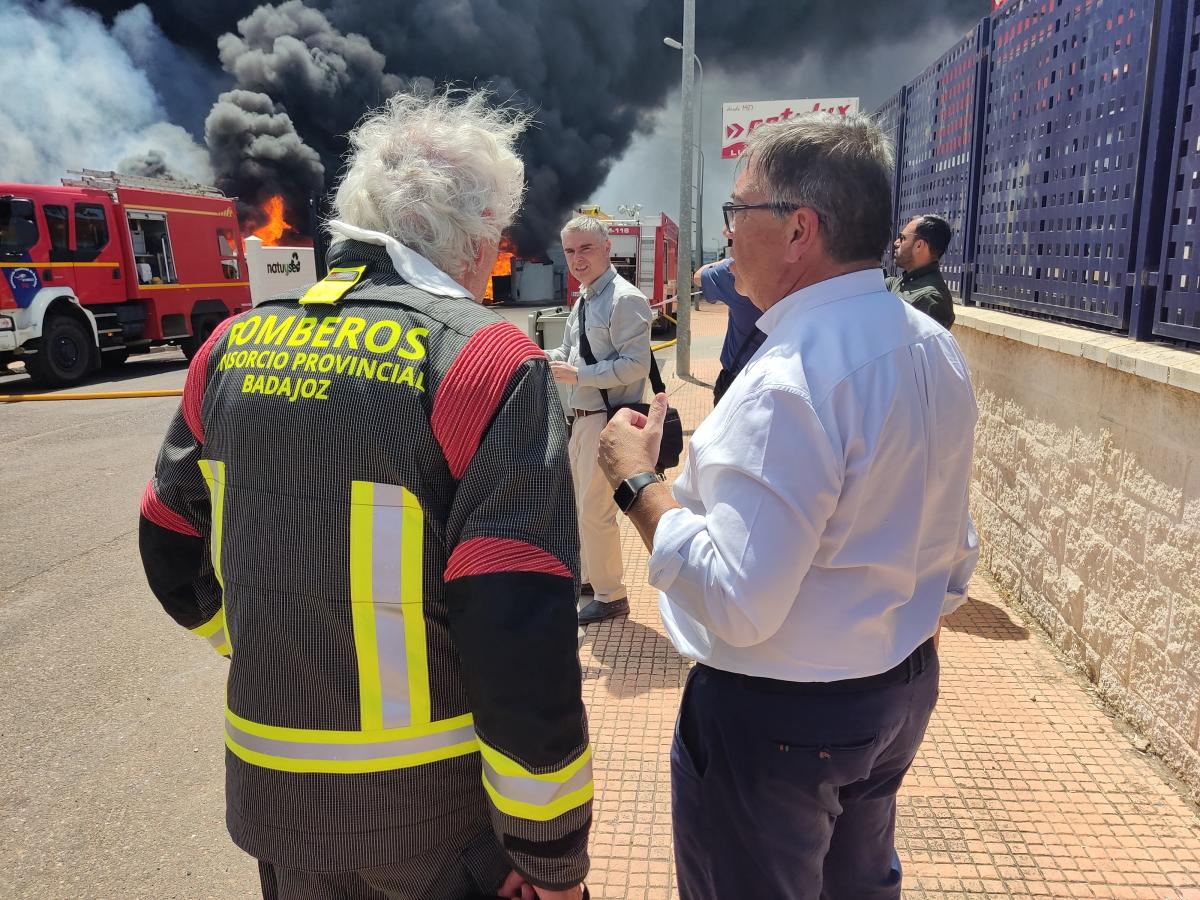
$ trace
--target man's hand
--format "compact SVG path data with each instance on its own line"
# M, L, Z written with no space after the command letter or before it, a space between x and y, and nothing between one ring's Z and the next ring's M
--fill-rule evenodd
M648 417L627 408L619 409L602 432L599 447L599 464L607 479L614 488L629 476L645 471L654 471L657 463L668 403L666 394L659 393L655 396L651 404Z
M537 900L537 895L533 886L528 884L517 870L512 870L497 891L498 896L512 900Z
M553 379L557 382L565 384L578 384L578 369L565 362L555 361L551 361L549 365Z
M582 885L558 891L535 887L527 882L517 871L512 870L498 890L498 896L515 900L582 900L584 894Z

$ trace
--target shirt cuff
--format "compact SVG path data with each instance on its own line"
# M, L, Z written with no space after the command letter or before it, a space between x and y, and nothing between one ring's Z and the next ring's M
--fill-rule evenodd
M648 565L649 583L658 590L667 591L688 559L691 540L706 529L706 519L684 508L676 508L668 511L660 518L655 532L653 550Z
M577 376L578 384L582 386L593 387L597 387L594 382L594 367L591 365L582 365L577 367Z
M945 617L951 614L966 603L968 599L967 587L957 590L948 590L945 596L940 616Z

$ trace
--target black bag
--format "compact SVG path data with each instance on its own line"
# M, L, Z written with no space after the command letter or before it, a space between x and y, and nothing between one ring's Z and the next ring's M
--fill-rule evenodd
M681 420L676 409L669 406L666 415L656 468L656 472L661 475L665 470L678 465L683 451L683 432ZM586 331L585 301L582 297L578 301L579 305L579 330L580 352L585 361L590 365L595 365L597 361L591 349ZM599 389L607 411L607 417L610 421L619 409L627 407L648 416L650 405L645 403L633 403L614 406L610 403L607 389ZM653 353L651 353L650 380L655 393L665 393L665 384L662 379Z

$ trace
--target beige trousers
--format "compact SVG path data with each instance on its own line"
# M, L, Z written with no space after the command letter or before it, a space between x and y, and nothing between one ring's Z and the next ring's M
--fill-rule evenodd
M581 550L581 577L584 582L590 582L599 601L610 602L626 598L627 591L623 581L623 564L617 520L618 510L612 498L613 491L598 464L598 451L600 435L608 421L603 412L575 419L570 436L569 451L576 500Z

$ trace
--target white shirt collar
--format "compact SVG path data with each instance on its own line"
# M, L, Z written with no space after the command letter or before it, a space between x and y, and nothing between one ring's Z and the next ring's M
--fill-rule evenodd
M793 312L799 314L827 303L886 290L882 271L878 268L870 268L836 276L803 288L783 298L763 313L756 326L767 335L787 316Z
M381 246L385 248L396 271L407 282L417 288L437 295L459 297L475 301L469 291L423 256L385 233L360 228L338 220L329 221L329 231L343 238Z

